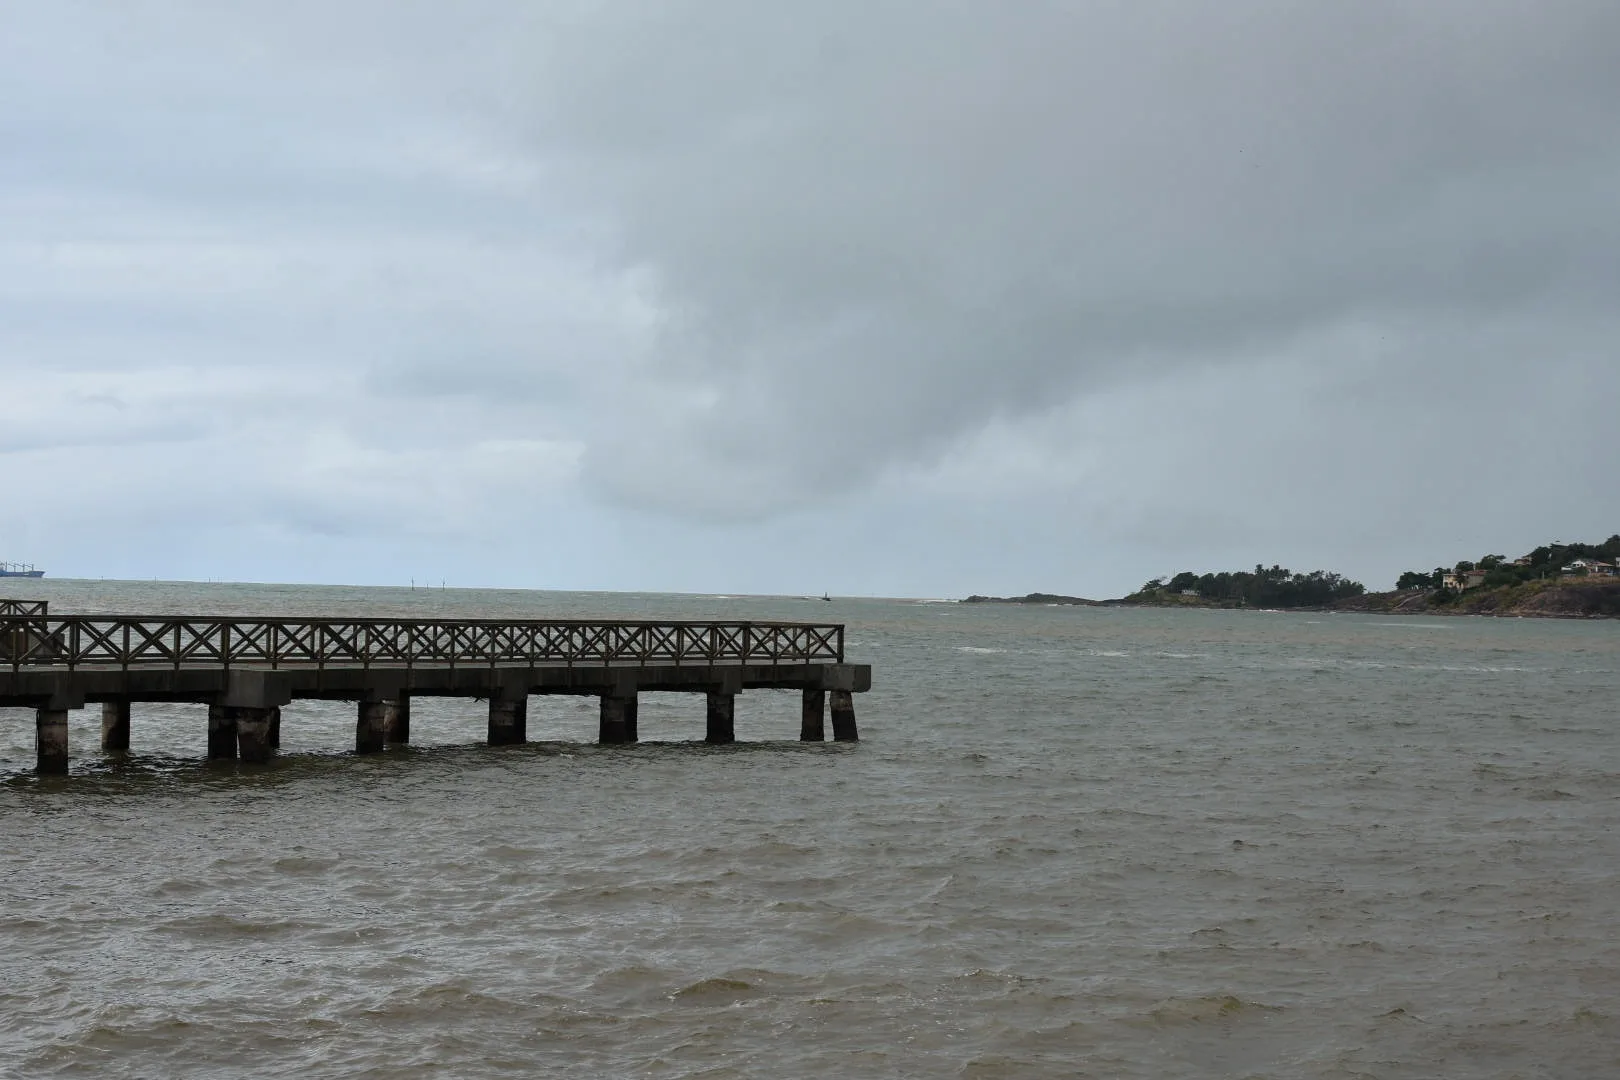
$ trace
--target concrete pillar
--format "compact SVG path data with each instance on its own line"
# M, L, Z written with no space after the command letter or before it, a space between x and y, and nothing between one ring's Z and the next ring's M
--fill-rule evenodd
M209 705L207 761L236 759L238 754L238 736L234 711L222 705Z
M128 751L130 744L130 727L131 705L129 701L109 701L102 704L102 750L109 752L121 752Z
M713 744L727 744L735 741L734 720L735 694L725 692L709 691L707 695L706 742Z
M820 689L805 689L803 694L801 732L800 741L825 741L825 731L826 692Z
M625 715L627 698L604 693L601 698L599 733L599 742L603 744L623 744L629 741Z
M273 748L269 738L272 718L279 710L272 708L227 707L227 711L231 716L236 726L240 759L249 763L263 763L270 760Z
M41 775L65 775L68 771L68 711L64 709L39 708L36 714L36 772Z
M356 754L368 754L382 752L385 746L385 734L389 714L395 706L391 700L364 700L359 703L357 713Z
M281 707L275 707L270 710L266 738L268 746L272 749L279 749L281 729Z
M630 743L637 743L639 739L638 721L639 705L638 695L631 694L624 699L624 705L626 741Z
M848 691L834 690L831 694L831 715L833 731L834 741L858 741L858 735L852 693Z
M408 744L410 740L411 696L407 693L400 693L385 733L385 742L397 744Z
M526 742L526 718L527 696L506 700L493 696L489 702L488 745L514 745Z

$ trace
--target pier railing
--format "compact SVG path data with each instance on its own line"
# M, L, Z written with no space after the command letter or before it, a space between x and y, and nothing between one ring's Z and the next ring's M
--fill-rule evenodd
M48 601L40 600L29 601L10 599L0 599L0 618L11 617L24 617L43 616L48 614Z
M41 614L11 614L0 608L0 668L46 668L327 667L370 667L539 665L700 665L764 663L843 663L844 625L770 622L725 622L406 620L382 619L328 620L203 617L49 616Z

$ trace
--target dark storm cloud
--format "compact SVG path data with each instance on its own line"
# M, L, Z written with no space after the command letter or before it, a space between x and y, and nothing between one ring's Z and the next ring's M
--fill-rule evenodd
M1346 322L1389 324L1391 332L1512 311L1543 317L1548 350L1564 348L1562 320L1608 303L1620 282L1620 148L1611 135L1620 96L1620 8L1608 3L1124 4L837 3L797 7L704 3L601 7L553 34L539 72L537 138L554 171L618 227L619 257L654 274L669 314L659 350L648 362L650 438L593 447L592 462L635 498L740 513L934 454L995 415L1033 412L1083 392L1185 366L1246 361ZM1442 336L1421 362L1448 378L1480 374Z

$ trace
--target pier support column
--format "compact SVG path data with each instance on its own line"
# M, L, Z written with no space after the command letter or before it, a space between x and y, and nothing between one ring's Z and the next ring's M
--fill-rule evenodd
M493 696L489 702L489 712L487 741L489 745L514 745L526 742L526 720L527 696L505 699Z
M408 744L410 740L411 696L407 693L400 693L385 732L385 742L393 744Z
M728 744L735 742L734 717L736 694L722 691L708 691L707 696L706 727L706 742L712 744Z
M356 754L369 754L383 752L385 745L385 733L389 715L395 704L389 700L364 700L359 703L357 713Z
M853 702L853 695L850 691L835 690L831 692L831 715L834 741L859 741Z
M268 746L272 749L279 749L281 729L281 707L276 707L269 710L269 717L266 738Z
M800 740L818 742L825 740L826 691L819 689L808 689L803 692L802 716Z
M215 704L209 706L207 760L211 761L236 759L238 755L238 735L235 711L224 706Z
M601 698L599 733L599 743L604 744L623 744L629 742L629 734L626 722L626 705L631 698L604 693Z
M638 720L639 706L638 695L632 694L624 698L625 732L626 742L636 744L639 740Z
M103 751L112 752L127 752L130 745L130 727L131 705L129 701L109 701L102 704L102 735L101 742Z
M65 775L68 771L68 711L64 709L40 708L36 714L36 772L41 775Z
M269 737L273 717L279 710L272 708L227 707L226 711L230 714L236 727L240 760L249 763L264 763L270 760L273 748Z

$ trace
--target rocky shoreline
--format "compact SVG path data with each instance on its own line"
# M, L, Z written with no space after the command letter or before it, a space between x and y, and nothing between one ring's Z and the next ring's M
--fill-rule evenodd
M1595 619L1620 618L1620 580L1555 578L1505 586L1469 589L1461 593L1445 593L1424 589L1365 594L1336 604L1331 610L1388 614L1440 615L1486 615L1490 616Z
M1478 615L1483 616L1588 619L1620 618L1620 579L1577 579L1557 578L1498 587L1469 589L1459 594L1427 589L1367 593L1338 601L1330 605L1289 608L1281 610L1409 615ZM1012 604L1051 606L1082 606L1241 609L1238 603L1177 595L1148 600L1134 596L1100 601L1059 594L1033 593L1020 597L969 596L961 603Z

